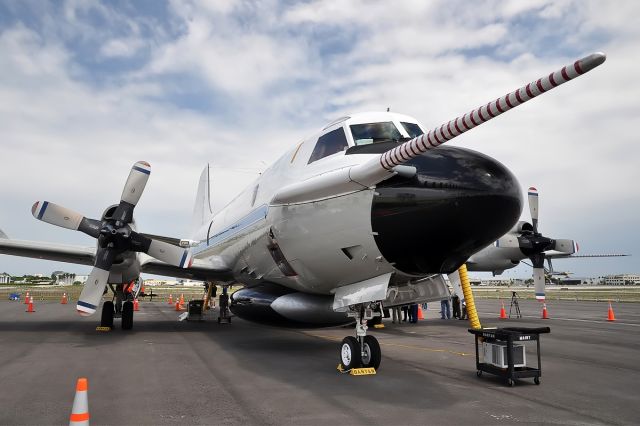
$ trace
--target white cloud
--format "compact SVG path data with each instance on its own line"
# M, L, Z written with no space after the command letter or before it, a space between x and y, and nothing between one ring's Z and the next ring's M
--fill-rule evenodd
M155 23L150 17L132 16L105 3L67 2L61 16L46 8L44 31L36 31L16 22L0 32L0 129L3 166L0 170L3 206L0 210L0 227L15 238L89 243L84 237L34 221L28 210L34 200L46 198L96 217L106 205L116 202L132 162L143 159L152 162L153 174L137 213L139 224L147 232L179 236L186 233L198 174L207 161L219 166L213 170L214 205L218 208L256 176L245 168L260 168L274 160L287 148L341 113L386 108L413 115L428 125L437 125L576 59L566 52L581 49L606 51L609 59L602 67L452 142L494 155L514 171L524 188L534 184L541 190L542 229L553 236L579 239L584 251L638 251L635 213L640 207L636 182L640 181L638 144L632 127L640 113L640 86L636 83L635 68L640 58L638 29L628 17L638 15L637 2L491 2L470 5L466 2L314 2L286 7L275 2L172 2L170 22ZM150 60L137 70L117 71L99 82L91 79L91 71L78 60L73 41L90 40L104 59L139 59L140 48L150 49ZM201 96L211 96L212 110L187 108L175 100L176 96ZM113 27L93 28L88 11L113 23ZM514 24L533 18L541 20L527 34ZM0 271L22 264L11 258L0 257ZM566 41L548 37L554 28L567 33ZM596 270L599 266L569 265L576 270ZM590 45L600 39L606 44Z
M128 38L112 39L103 44L100 50L101 55L108 58L119 57L130 57L134 55L144 46L144 42L141 39L130 37Z

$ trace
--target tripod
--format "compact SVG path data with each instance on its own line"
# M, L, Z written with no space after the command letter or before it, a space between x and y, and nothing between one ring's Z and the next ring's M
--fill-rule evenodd
M522 318L521 312L519 306L518 300L519 298L516 292L514 291L513 290L511 301L509 313L509 318L511 318L512 309L513 311L514 309L514 314L516 318Z

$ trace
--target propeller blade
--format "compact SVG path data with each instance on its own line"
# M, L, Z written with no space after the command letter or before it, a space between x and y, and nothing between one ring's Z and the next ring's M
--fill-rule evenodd
M554 244L553 250L564 253L569 255L577 252L577 244L573 240L567 239L556 239Z
M532 224L534 229L534 233L538 233L538 216L539 212L538 207L538 190L534 187L530 187L528 191L528 200L530 212L532 220Z
M42 202L38 201L32 207L32 213L35 218L44 222L65 228L82 232L95 238L99 236L101 222L97 220L85 218L84 216L74 211L47 201Z
M169 264L183 268L187 268L191 266L192 260L191 251L157 240L151 240L150 247L146 253L155 258Z
M166 263L183 268L187 268L191 266L192 262L192 255L190 251L181 247L162 241L150 238L141 234L132 231L131 238L132 250L144 252L153 257Z
M115 256L115 252L108 248L98 248L94 266L84 286L80 296L77 302L77 310L80 315L85 316L92 315L96 310L104 293L104 290L107 284L111 267Z
M126 223L130 223L133 218L133 211L139 200L143 192L149 178L151 172L151 168L150 164L144 161L138 161L133 165L124 187L123 190L120 203L113 215L113 219Z
M533 274L535 294L536 300L544 302L545 300L545 281L544 268L533 268Z

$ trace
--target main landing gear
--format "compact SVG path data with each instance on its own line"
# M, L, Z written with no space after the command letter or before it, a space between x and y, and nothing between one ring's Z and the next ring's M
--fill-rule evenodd
M123 290L124 285L120 284L116 285L115 289L110 283L109 286L114 294L114 300L103 302L100 327L106 327L113 328L114 318L121 318L121 326L123 330L131 330L133 326L134 308L132 299L133 297L131 293L125 293Z
M356 328L356 337L348 336L343 339L340 348L340 360L343 370L349 370L362 367L378 369L381 362L381 349L377 339L373 336L366 334L368 328L367 321L372 319L380 314L377 304L373 303L350 305L347 315L355 318Z

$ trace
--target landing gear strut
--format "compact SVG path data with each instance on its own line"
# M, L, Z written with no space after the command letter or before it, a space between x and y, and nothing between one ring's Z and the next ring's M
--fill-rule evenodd
M375 337L367 334L367 321L372 319L380 314L377 304L373 303L367 303L350 306L347 316L355 318L356 328L356 337L348 336L343 339L340 348L340 360L343 370L350 370L354 368L366 367L378 369L381 362L381 351L379 343Z

